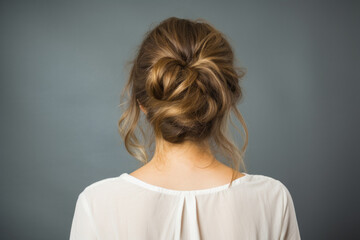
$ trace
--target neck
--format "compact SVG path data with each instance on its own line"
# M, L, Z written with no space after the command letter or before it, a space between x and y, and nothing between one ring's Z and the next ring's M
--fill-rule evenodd
M187 141L183 143L179 144L174 144L164 141L160 141L163 147L161 151L157 143L156 147L155 154L148 164L154 167L161 173L165 174L188 173L190 174L196 172L208 172L212 170L219 165L219 161L215 159L211 152L210 148L208 144L197 144L193 142Z

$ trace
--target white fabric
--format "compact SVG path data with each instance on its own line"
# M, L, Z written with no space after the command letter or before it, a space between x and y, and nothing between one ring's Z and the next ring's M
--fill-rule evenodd
M108 178L95 182L86 187L79 195L76 204L70 232L70 240L106 240L110 239L151 240L212 240L259 239L263 240L278 239L300 239L300 235L293 201L288 189L278 180L267 176L248 174L235 180L230 188L228 184L207 189L183 191L167 189L147 183L127 173L123 173L119 177Z

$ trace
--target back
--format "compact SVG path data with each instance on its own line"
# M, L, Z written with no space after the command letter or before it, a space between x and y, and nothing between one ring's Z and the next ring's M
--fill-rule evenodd
M70 240L97 239L143 239L166 240L173 239L177 240L184 239L196 240L201 239L206 240L231 239L300 239L299 231L293 202L290 194L286 187L279 181L267 176L247 174L233 181L232 186L228 184L207 189L186 191L172 190L149 184L124 172L118 177L103 179L88 186L79 194L76 204L70 235Z

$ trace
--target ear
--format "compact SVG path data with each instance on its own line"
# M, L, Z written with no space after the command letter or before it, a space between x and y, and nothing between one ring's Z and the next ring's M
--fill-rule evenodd
M140 104L139 100L137 98L137 101L141 110L142 110L144 114L147 114L147 112L144 107Z

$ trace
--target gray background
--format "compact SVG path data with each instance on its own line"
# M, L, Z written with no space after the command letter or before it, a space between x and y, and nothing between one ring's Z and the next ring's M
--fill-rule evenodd
M151 25L171 16L186 18L205 18L228 36L233 46L240 65L249 69L243 82L244 99L239 108L249 128L249 143L246 160L249 173L266 175L280 180L287 186L293 197L302 239L354 239L360 236L357 226L359 222L359 127L360 5L354 1L168 1L1 1L0 6L0 98L1 120L0 129L1 239L68 239L77 195L88 185L99 180L135 170L139 165L124 149L117 131L117 121L121 114L118 107L120 93L127 77L124 64L132 56L144 33Z

